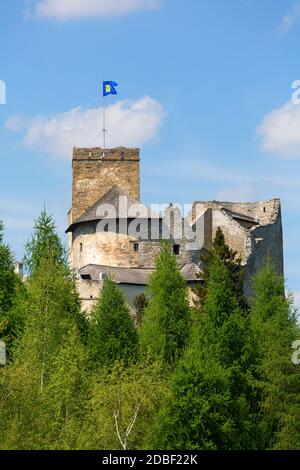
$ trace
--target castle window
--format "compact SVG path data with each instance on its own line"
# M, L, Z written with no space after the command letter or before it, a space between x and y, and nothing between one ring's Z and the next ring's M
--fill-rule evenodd
M139 223L136 228L136 231L139 233L141 229L141 225Z
M108 224L106 224L104 228L104 232L108 232Z
M180 245L173 245L173 252L177 257L180 253Z
M80 253L82 253L83 249L83 243L80 243Z
M263 208L264 214L266 211L266 207Z
M139 243L134 243L133 248L134 248L134 252L138 252L139 250Z
M89 274L81 274L82 281L83 280L91 280L91 275Z

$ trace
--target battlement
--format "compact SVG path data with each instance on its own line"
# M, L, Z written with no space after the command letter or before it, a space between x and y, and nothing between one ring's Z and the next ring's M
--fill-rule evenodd
M69 222L72 223L76 220L99 199L115 186L120 188L135 200L140 201L140 150L137 148L128 148L122 147L111 149L103 149L99 147L91 148L80 148L74 147L73 152L73 159L72 163L73 173L72 202L72 212Z
M194 202L192 210L192 217L195 219L207 209L224 209L251 217L257 221L261 225L268 225L276 222L281 215L281 204L280 199L277 198L266 201L256 202L252 203L244 202L211 201L198 201Z
M100 160L105 161L134 161L132 162L140 161L140 149L136 148L130 148L120 147L112 149L103 149L99 147L91 148L81 148L73 147L73 161L83 160L86 161Z

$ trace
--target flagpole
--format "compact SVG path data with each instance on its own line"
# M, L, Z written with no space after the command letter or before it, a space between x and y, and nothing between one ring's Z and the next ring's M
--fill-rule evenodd
M103 158L105 157L106 141L106 118L105 111L106 113L105 106L105 99L103 96Z

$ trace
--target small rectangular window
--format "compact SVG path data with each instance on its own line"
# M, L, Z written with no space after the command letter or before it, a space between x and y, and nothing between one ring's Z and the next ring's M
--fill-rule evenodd
M138 243L134 243L134 252L138 252L139 250L139 244Z
M176 256L178 256L180 253L180 245L173 245L173 251Z
M80 243L80 253L82 253L83 249L83 245L84 244Z

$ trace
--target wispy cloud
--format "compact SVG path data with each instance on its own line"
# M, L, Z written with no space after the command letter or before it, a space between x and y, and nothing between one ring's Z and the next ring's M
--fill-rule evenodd
M278 29L280 33L284 34L290 31L294 25L300 22L300 2L296 2L293 6L291 10L283 17Z
M300 158L300 105L296 105L291 101L289 101L281 107L272 111L265 116L261 124L257 129L257 133L261 143L262 150L284 159L296 159Z
M145 10L154 10L160 8L163 4L165 0L39 0L35 2L33 7L26 12L28 16L36 18L42 18L58 20L67 20L92 17L116 16L128 14L134 11Z
M6 122L6 129L13 131L24 131L25 135L22 140L22 145L27 148L67 159L71 156L73 146L86 147L101 146L102 142L101 133L102 124L101 120L102 108L87 108L77 107L64 113L53 115L39 115L33 118L28 118L20 116L14 116ZM128 146L138 146L156 138L163 120L166 114L162 106L158 101L146 96L136 101L120 101L107 108L107 127L109 131L107 135L107 145L112 147L121 145Z

